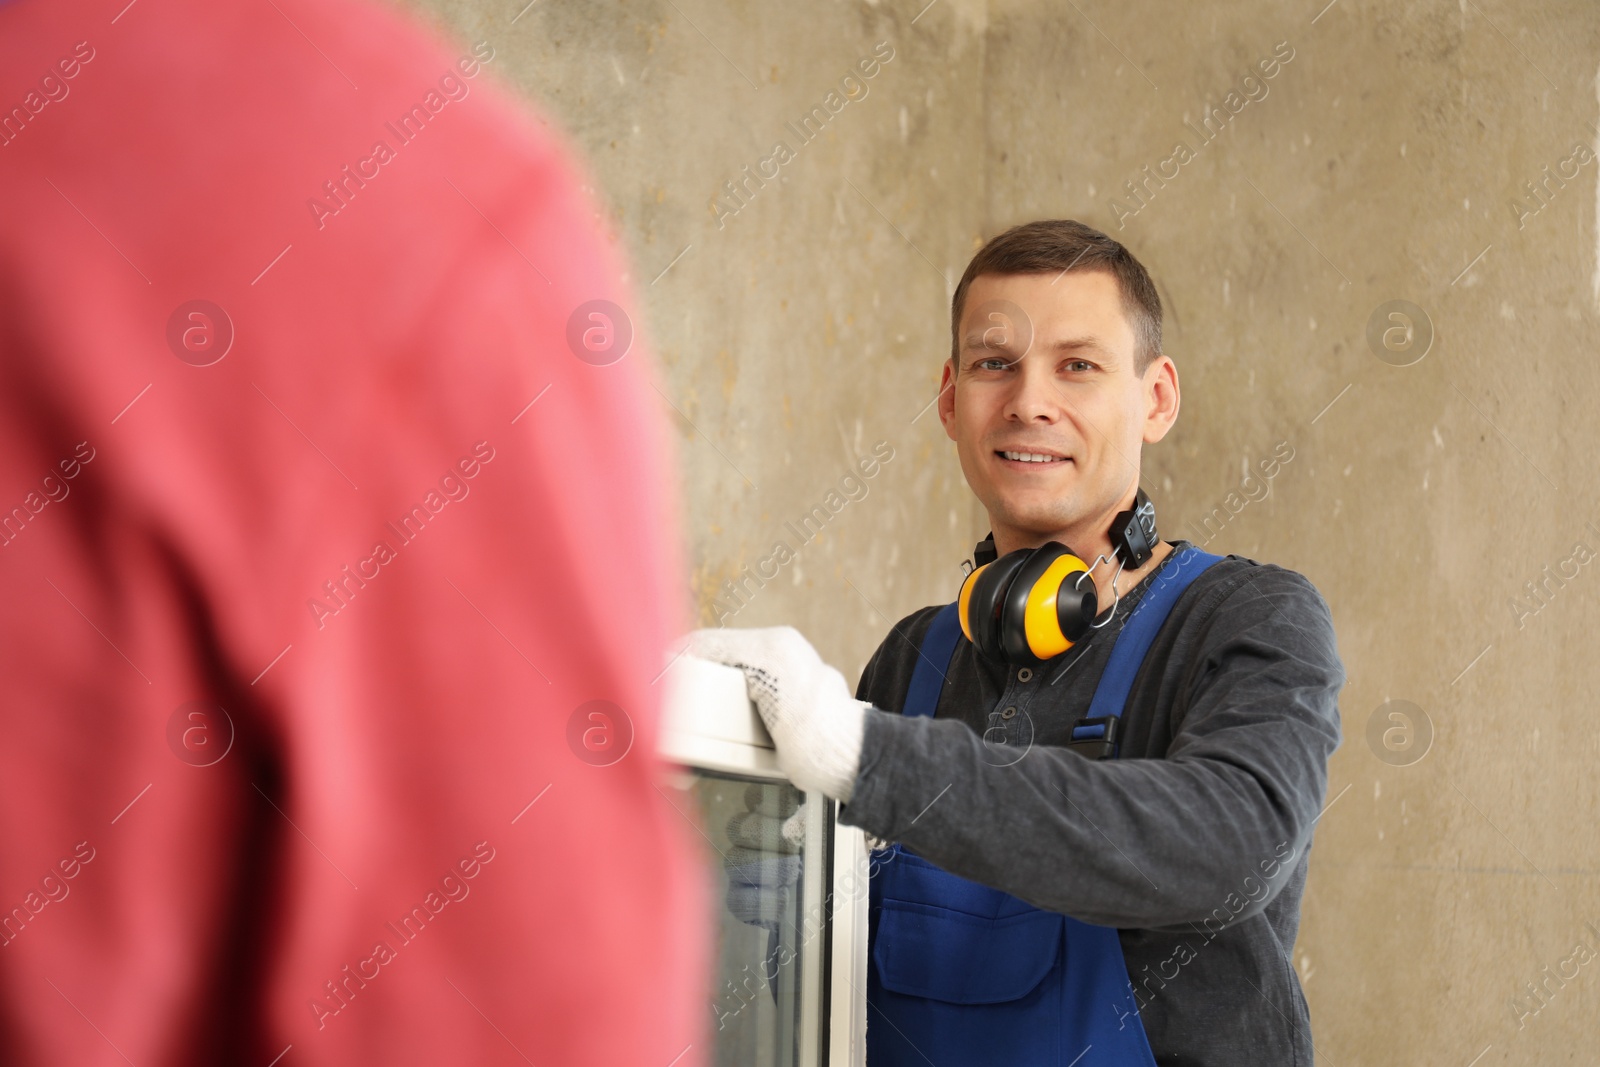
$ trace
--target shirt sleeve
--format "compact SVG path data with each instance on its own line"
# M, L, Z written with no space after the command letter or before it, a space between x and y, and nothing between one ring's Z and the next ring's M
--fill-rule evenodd
M921 609L898 621L872 655L862 672L856 692L856 699L875 703L878 708L898 715L900 706L886 707L875 700L875 696L890 692L903 692L905 686L898 681L897 670L904 661L895 659L897 654L920 648L920 637L926 633L932 617L939 609L935 606Z
M1260 913L1287 880L1311 832L1326 790L1327 760L1341 740L1337 695L1345 679L1328 606L1312 584L1294 571L1266 564L1230 592L1197 625L1192 682L1174 701L1175 732L1165 758L1093 761L1060 747L1037 746L1011 765L997 767L975 732L961 721L868 712L860 770L851 803L840 819L905 846L951 872L1090 923L1127 928L1161 928L1201 920L1231 895L1243 899L1235 920Z
M870 658L863 670L855 692L855 699L869 701L879 660L883 653L883 645L880 645Z

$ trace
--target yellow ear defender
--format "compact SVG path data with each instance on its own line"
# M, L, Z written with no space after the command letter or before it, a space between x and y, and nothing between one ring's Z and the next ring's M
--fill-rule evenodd
M963 581L957 604L962 631L982 655L1011 663L1038 666L1067 650L1089 630L1098 612L1097 594L1088 564L1059 542L1050 541L1039 547L1019 549L975 568Z

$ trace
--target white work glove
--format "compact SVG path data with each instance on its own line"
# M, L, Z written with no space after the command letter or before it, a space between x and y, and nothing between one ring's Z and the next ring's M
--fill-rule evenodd
M725 829L731 846L724 859L728 883L726 902L731 914L743 923L775 929L788 920L788 909L801 874L801 851L807 827L807 804L797 802L799 793L785 785L779 789L760 783L751 783L744 792L744 809L730 819Z
M824 663L809 642L792 626L758 629L709 628L693 631L688 638L687 654L739 668L745 672L747 689L775 743L778 766L798 789L819 791L840 801L849 802L859 765L867 702L854 700L840 671Z

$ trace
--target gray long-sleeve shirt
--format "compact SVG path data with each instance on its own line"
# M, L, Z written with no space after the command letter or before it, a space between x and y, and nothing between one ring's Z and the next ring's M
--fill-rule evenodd
M1337 695L1345 680L1329 609L1312 583L1295 571L1230 555L1200 575L1178 599L1138 672L1123 716L1120 758L1096 762L1062 746L1087 709L1123 621L1158 575L1181 558L1176 550L1122 598L1113 621L1046 666L1031 672L981 658L969 641L959 641L933 719L900 715L924 636L938 607L923 608L897 623L864 670L856 696L871 703L852 800L840 810L840 821L905 846L948 871L1089 923L1117 927L1142 1021L1158 1064L1173 1067L1299 1067L1313 1063L1309 1014L1291 959L1313 828L1325 797L1328 759L1341 740Z

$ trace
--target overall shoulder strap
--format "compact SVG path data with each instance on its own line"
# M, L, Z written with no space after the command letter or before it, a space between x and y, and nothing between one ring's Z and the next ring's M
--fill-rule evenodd
M1110 716L1120 717L1139 668L1155 637L1179 597L1198 576L1224 557L1191 547L1170 559L1156 576L1118 633L1112 652L1097 687L1086 718Z
M961 633L960 623L956 603L951 603L940 609L935 615L921 646L902 710L903 715L933 717L945 680L949 664Z

